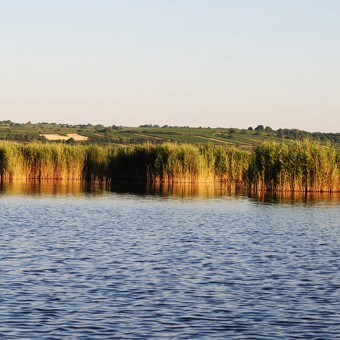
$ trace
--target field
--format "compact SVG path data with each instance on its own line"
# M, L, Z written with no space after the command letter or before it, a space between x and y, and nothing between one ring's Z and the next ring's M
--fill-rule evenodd
M47 139L45 140L52 141L66 141L72 139L75 141L87 141L88 139L88 137L82 136L78 134L74 133L72 134L61 135L59 134L43 134L39 135L42 136Z
M48 135L57 135L66 142L71 143L77 142L77 137L83 136L82 143L88 143L120 145L130 145L148 143L154 144L171 143L186 143L195 145L208 144L226 146L231 146L245 150L250 150L264 141L270 141L277 142L309 139L324 142L330 142L340 145L340 133L322 133L318 132L312 133L295 129L282 129L274 130L267 126L250 127L245 129L227 128L193 127L160 126L147 124L137 127L125 127L113 125L106 127L102 125L76 125L49 123L44 122L35 124L29 122L24 124L15 123L10 121L2 121L0 124L0 140L7 140L24 142L35 141L48 141Z

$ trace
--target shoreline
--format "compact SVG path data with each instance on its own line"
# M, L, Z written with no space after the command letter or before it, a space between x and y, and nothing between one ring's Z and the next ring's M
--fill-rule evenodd
M159 182L161 181L138 181L116 180L95 180L73 179L47 178L22 178L0 179L0 188L13 185L42 186L46 185L71 187L74 186L80 186L98 188L105 190L110 190L117 187L133 189L137 189L142 187L147 188L159 189L184 188L198 188L221 189L230 192L238 192L256 194L271 194L275 195L286 194L340 194L340 190L291 190L289 189L277 190L258 188L257 189L245 187L239 184L218 181L208 182L193 182L175 181L171 182L167 181Z
M13 180L51 180L78 181L86 183L96 182L108 184L115 181L138 182L156 184L192 183L199 184L221 184L248 190L271 192L340 192L340 149L329 144L323 145L317 142L308 141L287 144L270 142L265 142L250 151L239 150L235 148L207 145L195 146L188 144L165 144L157 145L147 144L125 147L103 147L96 145L81 145L49 144L35 143L25 144L6 142L0 143L0 180L4 181Z

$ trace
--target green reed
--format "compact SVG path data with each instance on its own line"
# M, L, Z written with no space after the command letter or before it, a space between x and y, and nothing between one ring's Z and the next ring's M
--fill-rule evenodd
M251 186L257 189L271 191L340 191L340 163L339 150L330 144L323 145L318 142L311 142L307 140L302 142L297 141L290 144L267 142L263 143L255 148L253 157L248 175L249 182Z
M10 142L0 142L0 176L2 180L19 178L30 179L56 179L110 182L114 180L141 181L155 183L204 183L221 182L249 189L272 191L340 191L340 150L333 145L307 141L286 144L282 143L265 142L250 151L246 151L229 147L206 145L197 146L186 144L173 144L169 143L158 145L148 144L129 146L104 147L96 145L68 145L64 143L53 143L49 144L37 143L22 144Z
M0 145L0 172L2 179L13 179L17 178L36 179L75 179L77 180L82 179L83 175L84 160L85 154L82 146L72 146L64 144L45 144L37 143L23 144L7 142L2 142Z

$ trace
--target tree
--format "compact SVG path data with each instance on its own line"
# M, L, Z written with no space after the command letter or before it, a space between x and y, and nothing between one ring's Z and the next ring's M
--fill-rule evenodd
M73 138L69 138L68 141L67 139L65 143L70 145L74 145L75 143L75 139Z
M259 125L254 129L257 131L263 131L264 130L264 126L263 125Z

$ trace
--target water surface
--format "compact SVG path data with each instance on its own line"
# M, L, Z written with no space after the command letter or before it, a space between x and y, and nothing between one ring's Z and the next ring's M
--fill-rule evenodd
M339 195L252 196L246 193L232 194L227 190L206 188L149 189L145 188L109 191L96 187L70 186L59 183L45 184L15 183L3 185L0 191L0 339L58 339L62 338L97 339L150 339L154 338L193 339L278 339L334 339L340 335L339 309L340 297L339 242L340 220Z

